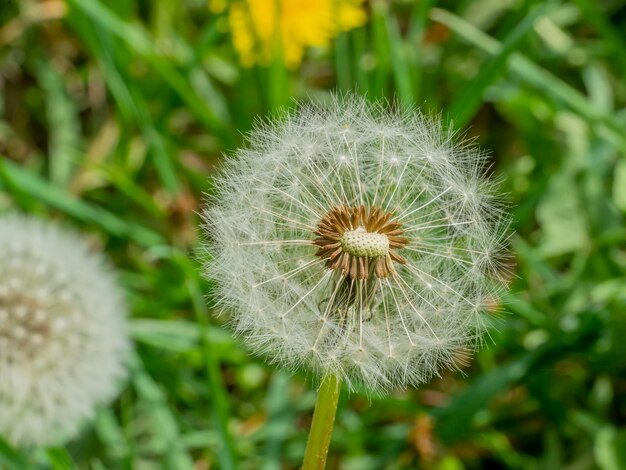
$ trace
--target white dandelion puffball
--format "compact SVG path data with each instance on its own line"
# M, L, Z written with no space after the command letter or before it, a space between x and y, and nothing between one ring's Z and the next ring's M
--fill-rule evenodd
M508 220L496 194L496 185L483 176L485 155L466 144L458 144L435 123L415 110L395 110L383 102L373 104L355 95L333 96L329 103L303 105L279 119L258 125L249 137L249 148L239 150L215 182L216 192L203 216L209 239L205 276L214 283L219 310L229 312L232 325L254 353L262 354L271 362L293 369L312 369L318 377L334 375L347 382L349 387L362 386L377 393L422 383L446 367L454 367L461 354L479 343L478 339L488 323L485 306L493 303L500 287L498 256L505 242Z
M58 445L76 436L82 424L93 416L96 407L114 398L126 373L125 363L130 349L126 325L126 306L111 269L100 253L92 253L84 240L51 223L16 215L2 215L0 221L0 434L16 445L28 447Z

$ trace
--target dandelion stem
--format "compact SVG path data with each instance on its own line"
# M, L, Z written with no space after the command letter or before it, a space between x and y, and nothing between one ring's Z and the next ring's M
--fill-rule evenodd
M302 470L324 470L327 456L332 433L336 412L341 386L341 381L338 377L330 375L326 377L319 388L318 395L303 463Z

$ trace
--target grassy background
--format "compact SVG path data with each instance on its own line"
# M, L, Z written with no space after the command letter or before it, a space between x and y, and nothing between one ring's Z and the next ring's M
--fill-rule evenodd
M525 1L515 0L367 2L369 20L364 27L340 35L329 50L310 51L300 69L288 72L279 61L269 67L245 69L238 64L222 15L211 15L204 0L22 0L0 0L0 211L20 210L75 226L108 252L118 267L132 307L131 329L137 345L129 384L113 407L101 410L94 424L65 448L20 452L0 439L0 468L265 469L296 468L302 458L315 395L305 376L289 377L247 354L207 309L193 251L199 245L197 211L221 154L237 147L254 119L298 97L323 95L330 89L357 89L371 98L396 96L403 103L416 103L465 130L494 155L494 169L513 199L515 236L512 241L517 275L504 306L506 314L488 349L481 351L463 374L448 373L424 387L380 399L342 395L328 467L354 470L421 468L603 469L626 469L626 271L626 3L622 0Z

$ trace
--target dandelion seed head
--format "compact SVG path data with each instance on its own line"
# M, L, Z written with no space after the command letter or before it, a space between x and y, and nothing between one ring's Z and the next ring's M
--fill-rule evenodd
M75 436L83 423L93 415L95 407L113 398L125 373L124 363L129 347L124 318L126 310L122 295L108 266L99 254L91 252L83 240L53 224L14 215L0 217L0 316L0 433L17 445L56 445Z
M507 236L508 217L497 193L497 185L485 176L485 154L468 144L459 143L436 122L414 110L398 110L382 102L372 104L354 95L334 96L329 103L300 105L296 110L258 126L250 135L248 148L239 150L215 182L217 191L204 213L209 255L204 274L214 282L218 307L229 315L233 327L254 352L283 367L312 369L318 376L337 375L351 387L363 386L376 393L421 383L458 363L460 354L478 346L491 318L482 309L486 299L496 297L503 283L500 262Z

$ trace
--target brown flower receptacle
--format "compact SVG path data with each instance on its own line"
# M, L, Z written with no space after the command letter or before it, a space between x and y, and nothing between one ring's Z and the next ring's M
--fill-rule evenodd
M312 243L319 248L315 254L325 260L329 269L340 270L344 275L354 279L364 280L373 275L379 278L385 278L395 273L393 262L405 264L406 260L396 252L408 243L408 239L401 236L404 232L402 224L392 219L393 214L385 211L378 207L370 207L368 211L364 205L350 207L343 205L331 209L319 222L315 234L319 236Z

